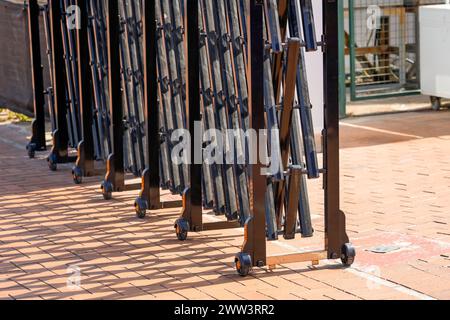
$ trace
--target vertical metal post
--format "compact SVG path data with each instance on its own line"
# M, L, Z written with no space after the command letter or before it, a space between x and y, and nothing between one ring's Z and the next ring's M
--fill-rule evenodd
M145 125L147 141L147 153L148 165L142 174L140 195L135 200L135 208L137 217L143 219L146 215L146 210L155 210L163 208L178 208L182 205L180 201L161 201L160 194L161 173L160 168L161 142L160 130L161 126L160 119L160 112L163 112L158 101L158 50L157 9L155 0L144 0L142 17L143 25L143 45L144 49L143 60L144 92L144 107ZM127 185L128 190L131 185ZM186 226L186 232L188 231Z
M40 35L39 20L40 10L37 0L30 0L28 7L28 23L29 39L32 73L32 80L34 103L34 112L35 118L32 124L32 136L30 140L30 143L27 148L31 157L34 157L34 151L41 151L46 149L45 128L45 113L44 109L45 103L44 90L43 69L41 59Z
M335 259L340 257L343 245L348 242L348 238L346 234L345 217L344 213L340 211L340 186L339 163L339 63L338 5L336 0L323 0L323 28L325 37L324 68L324 77L325 125L324 140L325 142L324 159L326 171L325 176L325 221L326 245L328 250L329 258Z
M93 174L94 166L94 158L93 123L92 100L91 71L89 58L88 39L88 19L87 4L85 0L76 0L76 4L80 10L80 29L77 30L77 46L78 68L79 92L79 101L82 123L82 140L78 146L78 157L76 165L81 171L82 176L88 176Z
M189 171L190 175L190 184L189 189L185 191L183 208L184 206L183 218L189 222L190 229L195 231L202 227L202 196L201 183L202 165L195 163L194 159L195 149L195 143L194 139L195 135L195 123L201 121L200 104L199 50L200 46L199 40L198 13L198 6L199 4L197 0L186 0L185 9L185 23L187 50L187 57L186 76L187 82L186 87L187 97L187 107L188 128L191 139L191 146Z
M344 6L344 1L338 1L339 26L339 74L340 74L339 78L340 110L340 118L344 118L347 116L346 107L346 83L345 74L346 70L345 65L345 29Z
M51 42L51 46L53 57L53 69L54 83L53 83L57 128L53 134L53 147L49 158L54 164L67 161L68 153L68 135L67 112L66 97L64 67L64 62L62 42L61 9L59 0L49 0L50 14Z
M144 94L145 118L147 142L147 150L149 167L143 172L143 193L141 196L147 201L149 209L157 209L161 207L160 194L160 164L159 159L161 146L159 129L160 127L159 106L157 96L158 85L157 76L157 48L155 6L155 0L144 0L143 11L143 30L144 52Z
M421 72L420 63L421 59L420 52L420 27L419 18L420 20L419 13L419 6L420 5L416 4L413 10L414 14L414 18L415 28L414 26L415 34L415 57L416 79L415 84L416 88L420 87Z
M249 65L248 69L249 93L249 100L250 128L256 131L258 136L258 141L252 141L256 145L251 149L256 151L255 157L259 157L259 134L260 130L265 128L264 93L264 72L263 68L264 62L263 14L263 0L250 0L247 21L249 33L248 50ZM267 177L262 174L263 167L259 159L255 163L250 165L250 172L251 176L249 180L250 207L252 216L246 223L245 228L245 242L242 251L250 255L254 266L262 266L266 264L265 200L267 185Z
M357 99L356 94L356 62L355 39L355 13L354 0L348 0L349 16L349 38L350 60L350 66L351 84L350 91L351 101L355 101Z
M107 174L105 179L108 185L103 185L104 188L108 187L106 191L119 191L123 190L125 183L124 178L124 162L123 137L124 131L122 97L121 83L120 44L120 26L118 0L108 0L107 11L107 39L108 61L109 98L111 118L112 118L111 129L113 137L113 153L108 157L107 166ZM113 190L109 190L111 186Z

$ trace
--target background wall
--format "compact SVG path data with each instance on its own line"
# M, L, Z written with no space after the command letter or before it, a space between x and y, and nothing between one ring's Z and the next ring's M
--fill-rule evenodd
M7 107L15 111L21 112L29 115L33 115L33 97L32 92L31 69L28 34L27 11L24 6L24 2L19 0L0 0L0 37L1 41L0 50L0 107ZM41 18L41 48L42 60L44 67L44 77L47 87L49 76L47 58L45 52L45 40L43 22Z
M313 114L315 130L316 133L321 133L324 125L324 118L323 107L324 101L323 94L324 96L323 83L323 55L320 49L319 51L311 53L306 53L306 64L308 79L311 100L313 107ZM313 1L314 10L316 26L317 40L319 41L323 31L322 18L322 1Z

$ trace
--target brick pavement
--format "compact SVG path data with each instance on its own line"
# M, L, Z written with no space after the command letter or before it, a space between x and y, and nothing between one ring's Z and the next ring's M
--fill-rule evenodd
M242 241L242 229L196 233L191 233L187 242L181 243L175 239L172 224L179 212L172 210L162 210L152 214L142 221L135 218L132 206L136 193L115 194L114 201L104 202L99 191L99 178L88 178L82 186L72 185L69 166L61 165L57 173L50 173L41 154L37 160L28 160L25 150L27 128L0 123L0 299L432 299L450 299L450 125L450 111L437 113L423 112L345 120L342 126L342 209L347 213L348 233L357 249L357 261L351 269L343 269L337 261L326 261L315 267L302 263L286 265L272 271L258 269L248 278L239 278L233 270L232 259ZM320 180L309 183L316 235L313 239L271 243L268 250L275 252L317 248L323 236L322 196ZM78 272L80 276L79 286L73 283ZM374 253L385 249L393 250L387 253Z

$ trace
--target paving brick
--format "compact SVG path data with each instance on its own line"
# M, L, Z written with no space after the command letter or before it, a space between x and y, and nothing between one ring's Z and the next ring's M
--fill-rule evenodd
M0 200L0 299L231 299L414 299L419 292L442 300L450 297L449 273L450 259L450 216L450 173L448 155L450 148L450 112L428 113L423 112L345 120L342 125L341 144L341 205L347 215L348 233L357 250L357 264L353 270L344 270L337 262L324 262L314 269L307 263L290 264L269 272L265 269L256 269L251 277L243 279L233 272L233 257L242 244L242 229L191 233L187 242L181 244L175 237L172 224L179 214L179 210L168 209L155 212L143 221L135 219L132 206L136 194L132 192L119 193L113 202L104 202L99 191L97 178L90 178L81 186L72 185L69 164L54 174L48 173L43 155L32 162L14 145L27 143L25 135L0 124ZM271 242L267 248L270 253L292 253L284 245L296 249L316 248L321 245L324 234L322 180L311 180L308 184L316 236L312 239L297 239L293 241L282 241L283 246ZM79 266L81 273L81 288L73 291L67 287L70 266ZM370 253L369 248L402 245L402 249L386 254ZM371 276L378 280L377 284L370 282ZM15 144L7 143L10 138Z

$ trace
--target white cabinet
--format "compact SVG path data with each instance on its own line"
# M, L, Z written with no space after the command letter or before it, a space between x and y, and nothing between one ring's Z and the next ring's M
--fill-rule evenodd
M423 94L436 97L445 98L450 98L450 5L433 5L420 7L420 67L421 89Z

